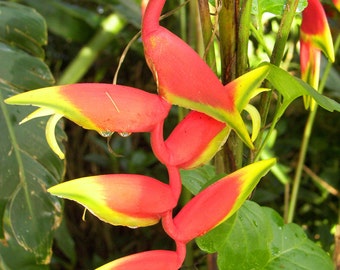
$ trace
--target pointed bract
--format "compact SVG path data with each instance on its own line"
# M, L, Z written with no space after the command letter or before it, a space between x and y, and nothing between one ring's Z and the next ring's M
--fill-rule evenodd
M150 0L143 19L142 32L142 37L146 59L157 83L159 94L166 99L169 103L174 104L204 113L214 118L227 124L237 132L240 137L249 147L253 148L253 146L245 125L240 115L240 111L235 104L235 99L243 99L242 94L248 93L238 91L238 82L229 86L228 91L223 91L224 87L217 77L209 67L191 47L178 37L163 27L159 26L158 21L160 13L164 4L163 0L158 1ZM248 90L255 89L264 78L267 71L265 72L259 72L254 76L251 77L251 81L241 82L249 84ZM246 98L239 103L245 106ZM239 88L245 90L245 86Z
M163 127L156 128L151 134L151 143L155 154L159 160L165 164L171 165L183 169L188 169L196 167L209 162L216 153L224 144L231 130L227 125L204 114L196 111L192 111L177 125L165 142L163 142Z
M334 62L334 50L331 32L327 20L326 14L320 1L318 0L309 0L307 6L302 13L302 21L300 35L300 54L301 78L317 90L319 85L321 51L323 51L330 61ZM315 103L310 96L304 96L304 104L306 109L311 108L312 111L315 107Z
M151 134L151 143L155 154L161 162L175 166L184 169L189 169L197 167L210 161L223 145L227 139L231 129L230 126L207 115L196 111L191 111L176 127L163 144L163 124L156 127ZM255 139L259 131L259 125L260 117L255 107L250 107L249 100L255 95L269 89L260 89L256 87L263 79L269 71L269 66L264 66L247 73L225 86L224 91L229 91L234 96L235 104L238 110L247 110L252 118L253 124L252 140Z
M116 260L106 264L96 269L97 270L175 270L179 269L180 265L178 265L178 257L176 251L160 250L155 250L153 251L149 251L143 252L120 258Z
M303 10L302 15L302 21L300 35L300 40L311 44L312 47L319 48L326 55L331 62L334 62L335 57L332 37L325 12L321 3L319 0L308 0L308 6Z
M321 51L317 48L313 47L310 43L302 41L300 43L300 57L301 75L301 79L308 83L310 85L317 90L319 85L320 71ZM316 104L314 100L313 100L311 96L303 96L305 108L308 109L309 107L312 111L314 109Z
M95 215L102 220L114 225L120 225L132 227L137 227L148 226L157 223L163 214L176 206L177 202L174 198L170 187L167 185L153 178L141 175L127 174L113 174L111 175L103 175L81 178L65 182L50 188L48 191L52 194L60 197L76 201L84 206Z
M20 122L23 123L37 117L55 114L59 117L64 116L84 128L94 130L106 137L115 132L122 134L128 134L134 132L149 132L161 121L167 116L171 106L163 99L155 94L151 94L135 88L119 85L95 83L82 83L60 86L56 86L39 89L16 95L5 100L5 103L19 105L32 105L41 107ZM64 155L53 137L55 126L49 125L46 131L49 144L53 150L61 159ZM50 120L50 122L55 124L58 122Z
M62 115L86 129L90 129L98 131L99 133L108 132L130 133L131 132L145 132L150 131L158 122L166 117L170 109L170 105L157 95L148 93L139 89L119 85L96 83L81 83L68 85L49 87L31 91L8 98L5 102L9 104L24 105L33 105L48 109Z
M250 194L260 180L270 169L276 163L275 159L268 159L270 160L260 161L247 166L219 180L202 191L187 203L174 218L172 223L172 218L167 214L163 219L163 227L175 241L181 241L185 243L195 238L204 234L228 218L236 212Z

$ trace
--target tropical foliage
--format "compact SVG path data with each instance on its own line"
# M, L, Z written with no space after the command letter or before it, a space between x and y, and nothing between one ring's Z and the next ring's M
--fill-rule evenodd
M117 1L97 0L88 2L23 0L18 3L0 1L0 90L1 108L0 123L3 133L0 143L0 269L7 269L170 269L217 269L255 269L332 269L339 264L338 221L338 204L339 146L337 142L339 122L337 55L340 40L337 29L338 19L338 2L321 4L319 0L297 1L167 1L163 0L137 1Z

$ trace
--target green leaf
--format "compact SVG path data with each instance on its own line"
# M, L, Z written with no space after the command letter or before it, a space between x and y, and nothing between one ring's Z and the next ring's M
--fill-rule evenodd
M49 30L55 34L62 37L68 41L85 42L93 35L94 29L98 27L100 23L100 16L94 12L78 6L69 4L65 2L58 0L41 1L39 0L25 0L24 2L37 10L46 19Z
M335 268L329 255L307 237L303 229L296 224L292 223L288 224L284 224L283 219L273 210L269 208L262 208L268 220L270 221L274 238L271 244L271 257L264 269L280 269L284 268L289 269L298 269L319 270L317 269L330 270Z
M44 51L41 46L47 44L47 37L46 24L42 16L39 15L35 10L15 3L0 1L0 42L2 42L25 51L37 57L42 58L44 57ZM2 62L4 61L1 55Z
M270 224L266 221L264 213L259 209L252 207L252 203L246 202L233 217L203 236L197 239L197 243L201 249L211 253L218 252L218 265L220 266L219 270L232 269L244 270L253 269L261 269L270 258L270 253L269 244L273 238L270 228Z
M60 224L62 211L62 202L48 193L47 188L60 182L63 177L65 164L48 147L45 137L45 131L46 119L41 119L19 126L18 123L33 109L28 107L8 106L2 101L10 96L29 89L39 88L51 85L54 81L49 69L42 61L40 57L36 52L43 49L33 50L30 41L37 40L44 41L47 37L45 23L41 21L42 27L36 27L33 37L29 35L30 31L18 38L12 35L8 36L0 32L0 56L2 60L0 64L0 129L2 133L0 143L0 269L45 269L51 258L54 232ZM15 4L6 6L8 12L13 15L6 23L8 29L23 29L31 22L37 22L41 19L36 20L32 19L34 13L38 18L42 18L32 9ZM59 124L57 131L57 136L59 144L66 137ZM23 47L16 46L19 41Z
M218 256L217 262L220 270L235 269L241 270L256 269L303 269L316 270L321 269L325 270L329 269L333 269L332 261L328 254L321 249L317 244L308 239L302 228L294 224L284 224L283 220L274 210L265 207L261 207L255 203L247 200L237 213L232 217L202 237L195 239L200 248L210 253L217 252Z
M204 187L211 181L208 180L210 180L216 176L215 170L213 166L209 165L204 165L204 166L189 170L182 170L180 171L182 182L182 183L191 193L195 195L199 193L202 189Z
M39 88L50 85L54 83L54 79L48 68L44 62L40 59L28 54L23 51L17 49L3 43L0 43L0 57L2 64L0 64L0 77L3 83L7 85L11 85L16 88L25 89L30 89Z
M260 19L264 13L267 12L276 15L281 15L284 9L286 2L286 0L253 0L252 5L252 14L257 15ZM302 13L303 9L307 7L307 0L300 0L296 11L298 13Z
M280 118L286 109L292 101L299 97L304 95L308 95L312 96L319 105L325 109L329 111L340 111L340 104L333 100L319 93L313 88L308 84L302 80L290 74L286 71L280 68L270 64L268 64L270 67L270 71L266 79L279 91L282 96L283 100L281 101L281 105L277 113L276 118Z

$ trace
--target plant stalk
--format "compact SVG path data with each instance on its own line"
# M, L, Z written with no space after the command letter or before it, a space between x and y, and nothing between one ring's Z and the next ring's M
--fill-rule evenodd
M297 165L293 181L292 191L291 195L289 208L288 213L287 223L291 223L293 221L295 213L298 196L299 189L301 184L301 178L309 143L313 127L316 114L317 112L318 106L316 103L314 110L310 111L304 130L301 147L300 149L298 162ZM318 91L321 93L323 92L326 82L332 66L332 62L328 62L326 68L324 69L324 73L320 83ZM340 43L340 34L335 43L334 48L334 52L338 51Z
M218 20L218 13L216 10L216 19L214 27L211 21L209 6L207 1L205 0L199 0L198 2L199 10L199 14L200 18L202 35L204 47L204 53L203 58L211 69L213 70L216 75L217 68L216 70L216 58L214 48L214 39L216 28L216 24Z
M287 0L284 11L283 12L281 21L279 29L276 37L276 41L274 45L273 51L270 58L270 63L279 67L282 60L284 54L286 43L287 42L291 27L299 1L300 0ZM272 97L272 91L268 91L261 94L260 106L259 110L261 117L261 131L255 143L256 150L257 148L258 150L263 138L263 133L266 125ZM268 83L264 86L267 88L272 88ZM252 156L256 156L256 152L255 154Z

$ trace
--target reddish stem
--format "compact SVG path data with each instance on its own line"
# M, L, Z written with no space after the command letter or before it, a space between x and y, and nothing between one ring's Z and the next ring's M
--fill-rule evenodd
M150 0L145 10L142 21L142 36L147 34L155 30L159 27L159 19L161 15L162 10L166 1L167 0Z

